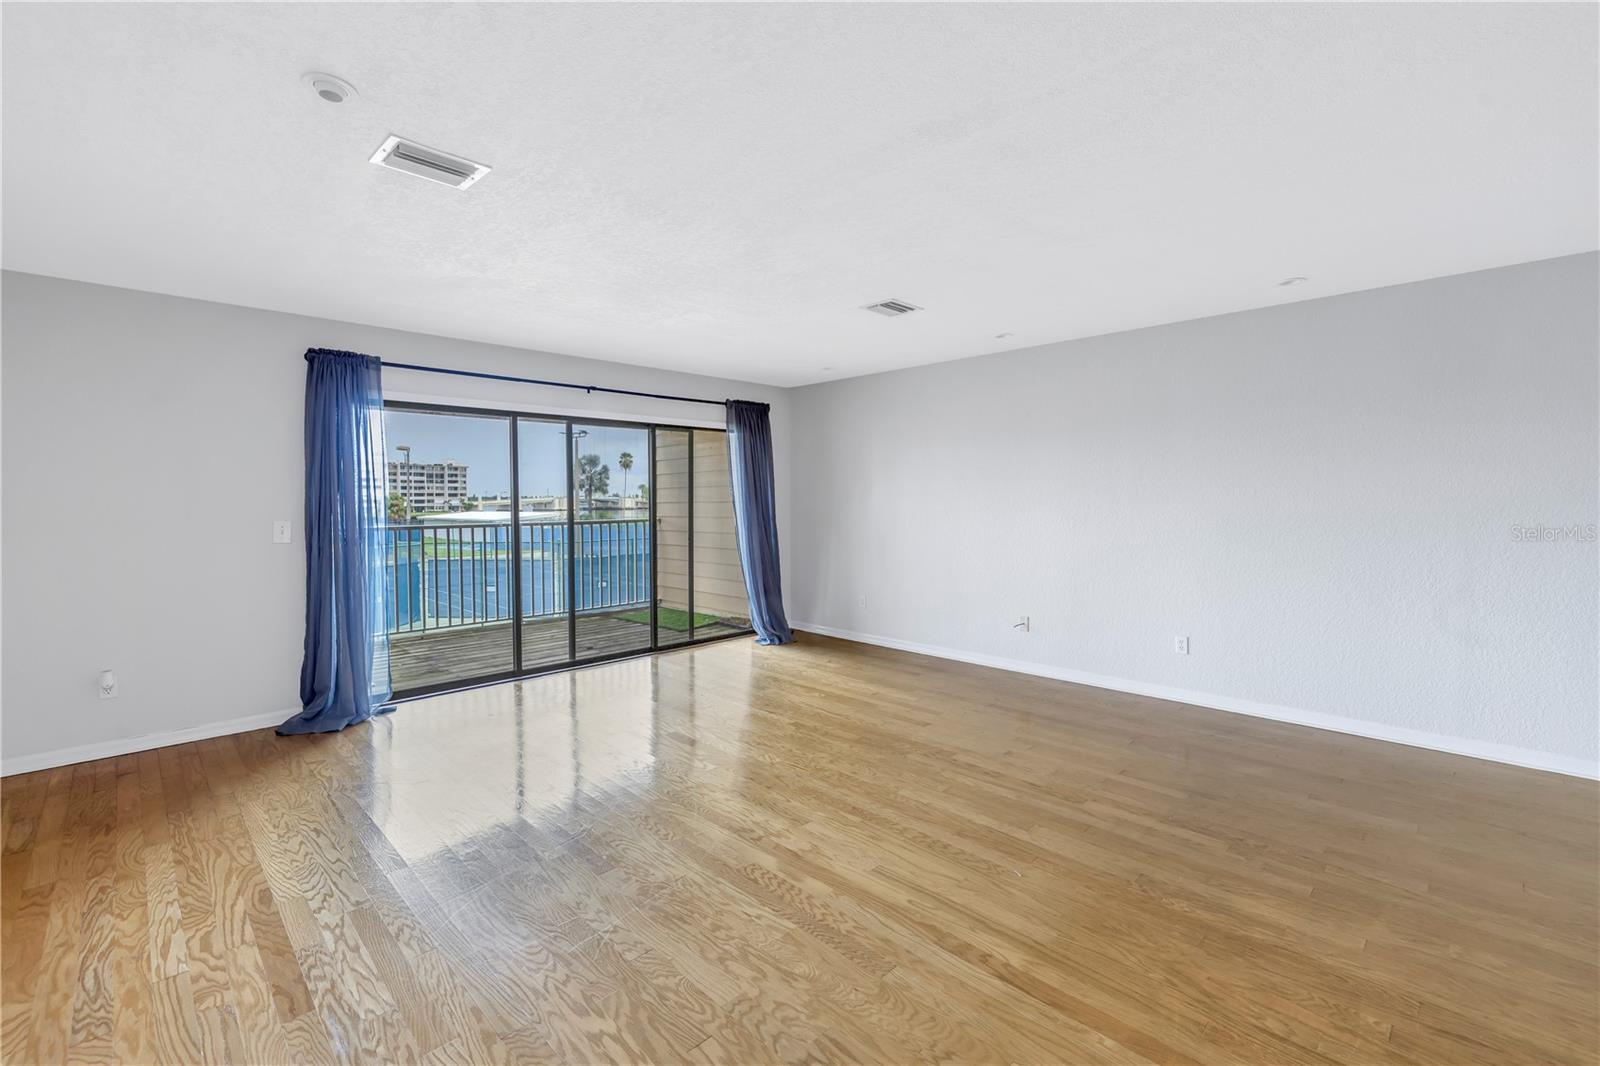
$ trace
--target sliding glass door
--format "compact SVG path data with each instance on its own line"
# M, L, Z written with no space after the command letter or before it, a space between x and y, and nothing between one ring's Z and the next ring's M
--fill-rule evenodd
M658 427L655 432L658 593L658 641L662 646L750 631L749 611L734 527L727 434L719 430Z
M514 521L518 532L521 582L518 624L522 672L565 664L573 659L570 632L572 594L569 525L571 498L569 483L570 428L566 421L520 417L516 421L518 492L519 505L508 518Z
M733 512L729 442L725 431L692 429L692 523L690 533L693 560L692 573L693 634L698 639L750 630L748 599L737 544Z
M725 434L711 430L390 403L385 414L389 447L389 522L385 576L391 591L391 670L396 694L413 695L629 655L750 630L732 528Z
M655 480L652 487L656 518L657 562L658 641L662 646L683 643L692 639L690 607L690 430L659 428L655 432Z
M652 557L649 514L650 431L645 426L587 423L572 426L573 482L575 489L575 656L578 660L648 650L652 647Z
M444 686L515 671L510 513L493 510L493 501L508 498L511 483L510 418L496 415L385 409L385 429L391 452L387 464L388 489L385 576L389 589L390 667L395 690Z

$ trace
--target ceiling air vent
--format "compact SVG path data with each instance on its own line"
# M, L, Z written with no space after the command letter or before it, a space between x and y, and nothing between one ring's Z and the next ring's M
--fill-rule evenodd
M876 304L867 306L866 310L886 316L897 316L921 309L920 307L899 300L889 299Z
M490 171L490 167L390 135L369 161L374 164L451 186L458 189L464 189L474 184Z

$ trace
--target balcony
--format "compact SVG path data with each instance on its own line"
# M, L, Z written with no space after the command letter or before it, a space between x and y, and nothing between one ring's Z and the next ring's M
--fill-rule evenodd
M660 603L656 647L746 632L750 626L741 588L736 596L728 581L729 567L738 575L738 557L731 543L698 547L693 560L673 542L671 525L664 520L662 551L655 551L648 519L578 521L572 525L577 565L573 566L565 521L523 521L520 526L520 590L512 585L514 531L511 522L465 521L401 525L386 529L385 573L388 591L390 663L393 690L404 692L514 671L514 621L520 604L523 671L651 649L652 563L658 566L655 591ZM691 584L696 592L693 614L687 610Z

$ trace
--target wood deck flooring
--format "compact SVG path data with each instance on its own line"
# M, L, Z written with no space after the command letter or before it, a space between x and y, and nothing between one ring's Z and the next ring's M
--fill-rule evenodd
M434 686L440 683L494 675L512 670L512 631L510 622L465 626L390 635L390 664L393 689L398 692ZM649 649L650 635L649 626L624 617L638 610L634 608L626 612L580 615L577 624L577 660L584 660ZM566 618L529 620L523 627L523 660L526 669L557 665L569 660L568 633ZM694 640L746 633L747 629L720 622L695 627ZM662 630L662 643L688 641L690 634Z

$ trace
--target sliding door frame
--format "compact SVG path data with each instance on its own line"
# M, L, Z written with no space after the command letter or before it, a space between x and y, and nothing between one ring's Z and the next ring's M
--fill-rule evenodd
M687 579L687 607L688 643L695 642L696 615L695 592L695 453L695 434L692 427L687 432L687 460L686 464L687 504L686 537L687 551L686 571Z
M639 421L407 400L384 400L384 410L505 419L509 421L511 524L509 575L512 582L512 664L510 670L396 691L391 700L397 702L684 648L753 634L753 627L708 637L695 637L694 588L694 436L697 427L657 421ZM577 456L575 427L584 425L609 426L646 431L650 449L649 550L650 581L649 646L583 658L577 656L576 578L579 554L576 509ZM566 528L566 615L568 654L566 661L526 667L523 660L521 575L523 562L518 424L522 418L564 427L567 495ZM658 462L657 429L687 433L687 482L686 561L689 640L663 645L659 642L659 543L657 469Z
M508 575L511 580L513 591L512 601L513 607L511 624L513 631L512 649L513 663L513 674L520 675L523 671L523 646L520 638L521 620L521 544L520 491L517 478L520 452L519 443L519 419L512 417L510 421L509 439L511 463L511 476L510 489L512 501L511 513L511 557L508 563Z
M574 422L569 418L564 425L566 485L567 489L566 530L567 559L566 563L568 663L577 661L577 614L576 577L580 555L576 520L576 505L579 456ZM520 469L513 470L513 491L516 495L515 509L520 517ZM515 640L520 646L522 625L520 617L517 621ZM517 560L519 581L521 561Z
M660 649L658 616L660 604L659 579L659 566L660 546L657 507L659 496L659 482L657 477L658 459L658 426L652 425L648 429L649 445L649 503L648 516L651 553L650 580L650 644L652 649Z

